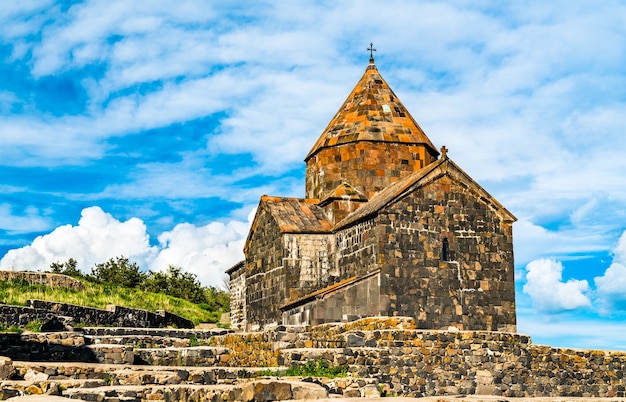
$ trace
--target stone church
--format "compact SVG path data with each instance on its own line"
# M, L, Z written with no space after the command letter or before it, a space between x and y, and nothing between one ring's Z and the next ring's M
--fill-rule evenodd
M306 198L262 196L244 248L245 260L230 268L231 324L233 328L252 330L279 324L315 324L353 320L368 316L411 316L420 329L456 328L463 330L516 331L512 225L516 218L448 157L445 146L438 151L383 78L371 57L366 71L306 156Z

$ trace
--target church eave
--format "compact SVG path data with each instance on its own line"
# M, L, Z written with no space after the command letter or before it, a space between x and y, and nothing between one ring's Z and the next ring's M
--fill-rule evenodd
M377 194L365 205L346 217L332 228L336 231L353 225L368 219L374 216L383 209L417 188L425 185L444 176L451 176L451 170L453 170L463 177L463 181L467 183L472 187L480 194L480 198L485 204L489 204L500 213L505 221L510 223L514 222L518 219L466 173L455 163L447 157L445 157L427 166L410 176L398 182L394 183Z

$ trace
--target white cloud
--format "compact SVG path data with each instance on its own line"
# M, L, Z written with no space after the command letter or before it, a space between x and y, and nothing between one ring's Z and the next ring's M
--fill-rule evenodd
M88 271L96 263L103 262L113 257L123 255L141 264L145 263L153 258L156 250L150 246L145 224L137 218L132 218L124 222L119 221L103 211L98 207L90 207L83 210L77 226L68 225L60 226L48 234L38 237L29 245L18 249L10 250L0 261L0 268L6 270L43 270L48 269L51 263L58 261L62 262L72 258L76 259L80 268L84 271Z
M615 320L609 321L592 317L586 317L582 315L564 314L559 316L551 315L543 315L535 310L521 312L518 308L517 317L518 332L525 334L532 334L533 344L541 344L559 347L613 350L626 350L626 341L623 336L626 331L626 322Z
M225 270L244 258L243 249L246 238L254 212L253 209L248 218L248 222L232 221L225 224L220 222L213 222L204 226L197 226L187 223L178 225L171 231L162 233L158 238L161 249L156 259L151 262L150 266L152 270L164 270L170 264L182 267L186 271L194 273L202 283L220 287L225 277Z
M614 250L614 255L612 264L607 269L602 276L595 277L594 282L595 282L599 308L602 314L609 315L617 310L621 312L626 311L626 230L621 236Z
M562 282L562 275L563 267L560 261L545 259L540 259L530 262L526 267L526 283L523 288L524 293L528 294L532 300L534 306L539 310L545 312L557 312L567 310L573 310L592 306L588 295L587 294L590 290L587 280L579 280L571 279L566 282Z
M606 238L606 231L592 230L585 230L578 227L570 227L558 230L549 230L539 225L532 223L528 218L523 218L514 224L514 236L515 258L517 264L524 265L539 257L545 257L561 259L568 255L575 255L580 258L595 252L607 250L610 246L610 240Z
M227 223L213 222L201 227L187 223L176 225L172 231L165 232L159 236L159 246L150 246L145 224L139 218L132 218L123 222L118 220L98 207L89 207L82 211L81 218L76 226L68 225L60 226L50 233L36 238L30 245L9 251L0 261L0 270L47 270L52 262L63 262L71 258L76 259L81 270L87 273L96 264L117 256L123 256L145 268L156 270L165 270L169 264L178 266L197 275L198 279L205 285L222 286L224 278L224 271L243 258L243 247L254 211L249 214L247 222L233 220Z
M31 207L25 209L22 213L18 214L15 213L10 205L6 204L0 204L0 230L3 230L9 233L22 233L37 232L49 229L51 222L41 215L43 214L38 209ZM0 187L0 191L4 190L8 192L12 190L10 188L4 189Z

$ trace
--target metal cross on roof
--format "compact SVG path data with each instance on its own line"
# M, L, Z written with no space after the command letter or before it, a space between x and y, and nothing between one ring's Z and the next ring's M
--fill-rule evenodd
M373 47L373 43L371 41L370 44L367 50L368 51L370 51L370 63L374 63L373 52L377 50Z
M443 146L442 146L440 150L441 152L441 158L444 159L442 158L447 158L447 154L448 150L445 145Z

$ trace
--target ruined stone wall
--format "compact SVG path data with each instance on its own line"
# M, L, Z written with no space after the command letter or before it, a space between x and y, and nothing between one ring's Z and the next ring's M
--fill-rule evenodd
M229 287L230 299L230 324L233 329L244 329L246 326L246 283L245 266L241 265L229 273L230 279Z
M317 326L277 326L262 332L242 333L203 333L197 330L148 330L124 328L86 328L84 341L81 333L27 334L0 334L0 351L10 351L24 374L26 367L53 375L73 373L87 379L88 372L103 374L106 367L81 365L79 372L69 364L57 366L25 363L41 355L45 359L78 359L79 354L90 352L84 358L94 362L130 364L134 358L162 365L176 365L172 369L192 378L191 371L177 366L203 366L204 374L192 382L215 381L215 377L233 379L253 376L257 368L278 370L322 359L331 367L344 366L350 376L323 382L333 393L359 397L338 382L358 381L360 387L370 383L385 396L442 396L487 395L503 397L584 397L626 398L626 352L558 348L533 344L528 336L506 332L416 330L414 319L407 317L371 317L348 323L330 323ZM193 335L202 345L188 348L146 348L140 345L148 335L171 338L181 336L189 339ZM110 337L131 336L130 331L139 334L134 344L129 338L114 345L98 344L88 345L87 340L95 333ZM130 377L153 375L118 369L108 372L113 380L119 378L118 384L129 384ZM170 379L167 367L159 367L164 372Z
M244 250L246 255L245 267L246 285L246 321L248 326L252 326L253 330L265 325L277 323L280 318L280 307L285 301L287 292L283 262L285 255L283 248L282 235L275 221L267 211L262 210L256 217L257 223L248 244L253 244L255 248Z
M333 190L343 182L347 182L362 193L369 199L377 192L427 165L436 160L436 156L429 153L424 145L411 145L403 143L377 142L361 141L322 149L307 161L306 176L306 198L313 199L323 199L326 194Z
M39 362L51 362L55 361L70 362L84 362L110 364L132 364L134 359L133 347L121 345L86 345L82 334L73 332L60 332L62 333L31 334L0 333L0 345L1 355L15 360Z
M14 326L19 327L23 327L31 322L36 321L44 322L52 319L58 315L55 313L48 310L38 309L22 306L16 306L0 304L0 326L6 327L10 327Z
M382 210L377 217L377 222L386 227L387 235L380 237L380 248L385 260L380 263L383 268L382 293L390 294L390 303L384 315L399 315L416 317L418 328L437 329L455 325L458 329L516 331L512 235L511 223L504 222L495 210L485 203L472 188L457 180L442 176L424 187L410 193L406 197ZM448 241L447 261L443 255L444 238Z
M348 331L338 336L341 340L336 349L285 349L283 355L285 365L300 364L322 357L330 366L348 365L353 375L364 378L376 378L385 395L399 395L415 397L442 395L491 395L509 397L626 397L626 379L623 375L626 369L626 352L564 349L532 344L528 336L498 332L465 332L394 330L373 331Z
M283 263L285 270L288 300L296 300L316 290L323 288L336 281L339 276L338 270L334 263L334 235L330 234L283 234L283 244L285 252Z
M67 275L48 273L50 272L39 272L17 271L8 271L0 270L0 281L21 280L28 282L26 283L44 285L50 287L59 287L77 290L82 290L85 288L80 281Z
M70 317L74 324L139 327L164 327L170 325L175 325L180 328L190 328L194 326L191 321L173 314L164 312L154 313L144 310L128 308L113 305L107 310L56 302L31 299L27 301L27 306L0 305L0 324L7 327L16 326L23 327L30 322L36 321L45 322L56 317Z
M521 334L484 331L444 331L411 329L416 323L405 317L371 317L348 323L327 324L311 327L295 326L280 326L262 334L232 334L214 338L220 340L219 345L233 350L263 343L263 353L255 356L249 349L239 354L233 362L240 366L261 367L274 364L287 366L298 365L321 358L327 361L330 366L346 366L354 377L364 379L375 379L379 389L387 396L488 395L511 397L626 397L626 352L559 348L532 344L530 337ZM271 349L275 349L273 360Z

